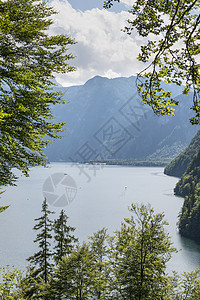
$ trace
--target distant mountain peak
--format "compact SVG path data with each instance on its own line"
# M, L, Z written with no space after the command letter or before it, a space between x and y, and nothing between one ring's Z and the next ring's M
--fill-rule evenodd
M91 78L87 81L86 82L84 85L84 86L88 86L92 84L98 84L102 82L104 82L110 80L106 77L104 77L97 75Z
M67 121L65 137L56 141L46 149L46 153L50 161L68 161L72 158L76 161L83 161L94 159L98 154L106 159L111 157L127 159L144 159L151 156L151 159L159 160L160 159L172 159L186 147L198 129L189 124L190 114L189 106L192 100L191 95L178 95L177 101L183 103L176 108L176 117L171 117L159 118L148 108L140 104L135 81L136 76L125 77L121 77L110 79L100 76L96 76L88 80L84 85L61 88L57 87L55 89L63 91L63 98L67 104L54 107L54 112L57 121L62 122ZM173 85L175 97L177 94L177 87ZM89 156L84 159L82 151Z

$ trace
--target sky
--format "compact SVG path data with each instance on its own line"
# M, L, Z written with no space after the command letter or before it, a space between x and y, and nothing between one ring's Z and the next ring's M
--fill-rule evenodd
M114 7L110 10L103 9L103 0L50 0L50 5L54 7L58 12L55 18L54 24L51 28L51 33L62 33L70 36L76 41L76 45L70 46L70 51L76 58L69 63L78 69L74 72L57 75L56 79L62 86L68 86L84 84L89 79L97 75L112 78L124 76L127 77L134 75L138 72L143 69L144 65L136 60L140 47L143 42L142 38L138 36L136 32L133 32L132 35L128 35L122 31L130 14L128 13L129 5L132 0L121 0L121 4L116 3Z

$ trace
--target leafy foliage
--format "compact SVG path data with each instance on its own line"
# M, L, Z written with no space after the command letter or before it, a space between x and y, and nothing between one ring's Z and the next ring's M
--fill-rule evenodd
M199 34L200 15L199 14L200 5L199 0L192 1L188 0L167 1L163 0L137 0L133 2L129 12L131 16L124 31L131 35L132 30L136 29L141 37L147 38L147 44L142 46L141 51L138 57L138 60L148 64L143 71L138 74L137 83L139 92L142 98L143 102L150 105L156 114L165 115L174 115L174 106L179 103L171 97L171 91L165 91L161 86L162 79L167 83L174 83L178 85L185 83L183 93L187 95L191 89L193 92L193 104L191 108L194 112L194 116L190 120L192 124L200 124L200 77L198 57L200 53ZM114 1L120 2L120 0L106 0L103 7L108 8L112 6Z
M142 205L141 207L132 204L130 208L132 214L131 218L125 218L125 223L122 223L121 229L116 234L114 239L112 259L113 271L113 275L115 284L115 288L117 292L117 299L161 299L165 292L167 282L167 278L165 275L166 263L170 260L172 252L176 251L172 244L168 235L164 230L164 225L166 225L163 214L155 214L152 208Z
M59 295L60 299L76 299L80 300L85 299L90 299L93 293L95 282L98 278L98 274L96 272L95 255L89 250L88 245L84 244L82 246L78 246L68 257L64 257L58 264L57 268L55 270L54 279L50 286L55 286L55 299L57 299L56 296Z
M50 26L53 22L52 17L55 13L53 9L47 5L47 2L34 0L8 0L6 1L0 1L0 108L0 180L1 184L13 184L16 178L11 169L13 167L18 169L27 175L30 167L37 165L46 165L46 159L42 151L50 142L49 138L58 138L60 133L63 129L64 123L53 123L53 115L51 110L51 106L57 103L62 103L60 92L54 92L51 88L55 73L63 73L72 71L75 69L68 64L68 60L73 58L72 54L67 52L69 46L75 43L70 37L63 35L49 35L48 30Z
M24 295L22 285L23 287L21 280L22 282L22 272L18 270L15 268L10 269L7 267L4 267L0 268L0 298L4 300L8 299L13 300L18 299L22 300L26 298L23 298Z
M94 285L93 296L96 299L108 299L110 294L111 273L110 258L111 253L109 245L109 236L107 233L107 229L105 228L101 228L103 229L99 230L91 236L89 238L89 248L91 252L95 255L95 262L96 272L98 276L95 281Z

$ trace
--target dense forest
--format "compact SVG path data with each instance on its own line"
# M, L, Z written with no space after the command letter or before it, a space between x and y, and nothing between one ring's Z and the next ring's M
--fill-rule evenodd
M192 239L200 245L200 186L200 148L191 161L186 171L182 176L180 180L177 184L174 190L176 195L179 195L185 197L183 207L180 215L179 222L179 230L181 235Z
M187 148L182 152L174 159L173 159L169 165L165 168L164 173L171 176L181 177L186 171L188 166L190 163L192 159L197 152L200 147L200 131L198 131Z
M28 258L29 266L25 273L13 268L1 268L0 295L1 299L23 300L28 299L66 299L70 300L74 299L81 300L92 299L135 300L160 299L164 300L199 299L200 291L199 270L179 276L175 273L171 275L166 274L167 264L173 253L178 251L173 247L169 234L164 230L167 224L163 213L157 213L149 206L133 204L129 207L130 217L124 219L119 229L112 236L108 234L106 228L102 228L88 238L87 242L79 243L74 234L75 228L68 225L68 218L62 209L59 216L54 222L51 217L54 212L50 211L45 199L42 205L42 216L34 220L36 223L33 229L38 233L34 242L38 244L38 251Z
M199 131L192 140L189 146L176 158L165 168L165 174L169 175L178 176L182 175L174 190L175 194L178 196L185 197L184 203L180 214L179 219L178 225L180 234L185 237L192 239L200 244L200 186L200 131Z

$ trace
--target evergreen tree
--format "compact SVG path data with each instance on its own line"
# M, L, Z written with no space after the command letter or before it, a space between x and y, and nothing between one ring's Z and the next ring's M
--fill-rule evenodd
M51 231L52 232L53 221L49 219L49 215L55 213L48 210L48 205L46 199L43 200L41 213L42 211L42 216L34 220L39 222L33 227L34 230L39 231L35 240L33 242L38 243L39 251L32 256L27 259L33 266L36 270L35 275L36 277L39 276L42 278L45 283L47 283L48 279L48 277L50 274L52 270L52 264L51 260L53 255L51 250L50 249L52 237Z
M78 240L75 236L70 233L75 232L75 228L68 225L67 224L68 217L67 216L64 211L65 210L61 210L59 218L56 220L54 222L53 228L55 233L54 238L56 244L54 247L54 259L57 265L57 263L61 260L63 256L68 256L71 252L73 248L73 244L77 242Z

